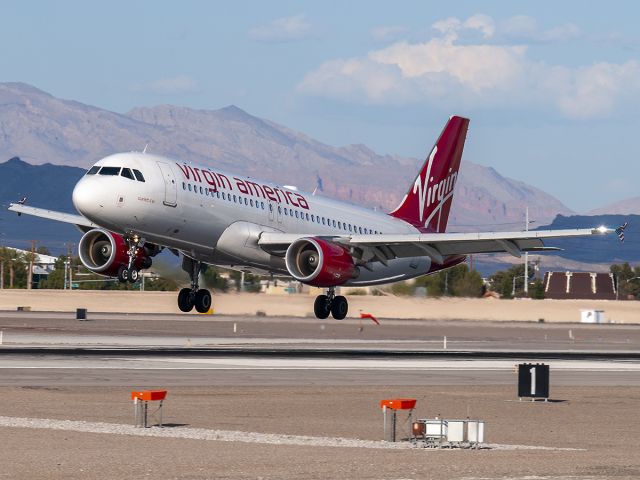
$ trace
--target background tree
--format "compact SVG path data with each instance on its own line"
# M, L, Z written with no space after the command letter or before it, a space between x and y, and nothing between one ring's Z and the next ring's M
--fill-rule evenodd
M489 280L493 290L501 295L502 298L512 298L513 285L514 277L516 287L515 292L515 296L522 296L523 290L524 265L520 264L513 266L506 270L496 272L489 277Z
M640 266L633 267L627 262L624 263L611 265L610 271L614 276L618 288L619 298L626 298L630 295L636 299L640 299Z

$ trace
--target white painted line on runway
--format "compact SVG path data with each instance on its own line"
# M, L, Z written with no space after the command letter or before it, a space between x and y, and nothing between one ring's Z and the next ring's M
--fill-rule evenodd
M84 433L126 435L146 437L175 438L229 442L253 443L258 444L353 448L384 449L412 449L419 448L409 442L389 442L336 437L321 437L222 430L214 430L182 427L162 428L137 428L130 425L95 422L0 416L0 427L42 429L79 432ZM488 444L489 449L508 450L582 450L577 449L537 446ZM447 449L448 452L460 449Z
M44 370L65 369L81 370L92 369L119 370L360 370L383 371L495 371L514 372L518 362L514 360L474 360L418 359L414 360L400 359L354 359L262 358L244 357L222 358L165 358L159 357L89 358L60 358L46 359L14 357L0 359L0 369L40 369ZM546 362L553 371L635 372L640 370L640 362L604 361L573 361L559 360Z

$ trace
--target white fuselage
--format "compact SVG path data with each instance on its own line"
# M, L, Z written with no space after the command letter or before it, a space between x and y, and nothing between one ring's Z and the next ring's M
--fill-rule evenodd
M101 159L76 185L73 195L74 205L80 213L98 225L120 234L137 233L148 242L183 251L187 256L206 263L281 275L288 275L283 252L266 252L257 243L261 232L283 232L308 237L327 237L369 234L416 233L417 229L405 222L382 213L249 178L226 173L204 166L186 163L150 154L133 152L112 155ZM363 269L359 277L347 283L351 285L369 285L402 280L426 274L432 268L428 256L390 260L387 265L376 263L372 271ZM113 167L108 175L92 173L96 167ZM144 182L136 178L137 173L129 174L120 169L138 170L144 177Z

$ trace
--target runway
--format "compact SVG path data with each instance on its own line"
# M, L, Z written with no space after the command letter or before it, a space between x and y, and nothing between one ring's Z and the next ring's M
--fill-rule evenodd
M34 478L43 471L51 478L117 478L149 475L175 479L187 471L192 478L257 478L267 471L275 478L531 478L532 472L542 477L557 475L583 480L610 475L633 479L640 470L635 461L635 435L639 428L636 412L640 389L640 328L632 325L600 325L386 320L380 327L357 321L325 322L302 318L215 317L93 314L89 321L78 321L70 314L0 313L0 411L0 429L9 447L5 449L6 473L11 477ZM479 418L487 422L488 441L496 448L479 452L431 451L382 445L381 398L416 397L418 417ZM130 391L147 388L168 390L165 419L169 428L145 434L134 428ZM521 362L543 362L551 366L551 403L518 401L515 365Z
M640 385L640 327L627 325L533 324L514 323L387 321L380 327L356 321L322 322L315 319L237 317L213 317L94 314L90 321L77 321L71 314L53 313L3 312L0 316L2 340L0 347L0 386L36 385L46 386L157 385L182 386L209 385L433 385L513 385L516 364L526 362L544 362L550 365L555 385Z

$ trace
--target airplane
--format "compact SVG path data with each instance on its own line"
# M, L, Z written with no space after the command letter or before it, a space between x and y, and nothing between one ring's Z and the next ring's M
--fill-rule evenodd
M177 304L181 311L207 312L212 306L211 292L199 287L199 274L209 265L292 278L304 284L327 289L314 301L314 313L319 318L344 319L348 312L348 299L335 293L338 286L369 286L401 281L437 272L463 262L469 254L506 252L518 258L524 252L559 250L545 246L542 239L607 234L614 230L607 228L504 232L448 233L446 229L469 123L467 118L451 116L399 206L388 214L298 191L295 187L279 185L221 171L212 167L174 160L145 152L115 153L96 162L77 183L73 191L72 201L80 215L52 211L21 204L11 204L8 210L74 224L84 232L79 244L79 257L84 266L94 273L118 278L119 282L136 282L140 270L151 267L153 257L165 248L182 258L182 269L190 276L190 286L179 291Z

